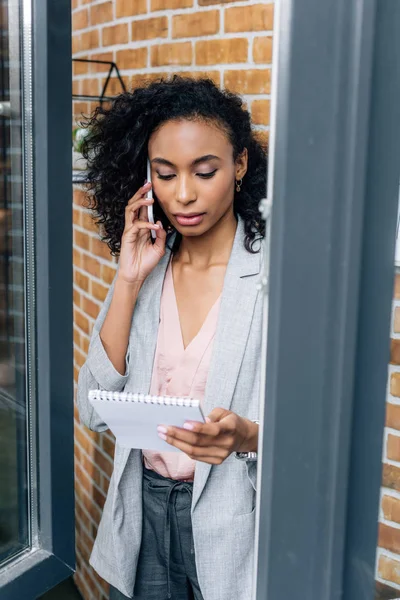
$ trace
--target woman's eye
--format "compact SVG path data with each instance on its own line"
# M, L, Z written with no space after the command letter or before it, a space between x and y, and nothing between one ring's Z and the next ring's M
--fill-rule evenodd
M199 177L207 179L213 177L215 174L217 170L216 168L214 171L207 173L197 173L197 174Z
M175 175L174 174L166 175L162 175L159 173L157 173L158 178L164 180L168 180L172 179Z

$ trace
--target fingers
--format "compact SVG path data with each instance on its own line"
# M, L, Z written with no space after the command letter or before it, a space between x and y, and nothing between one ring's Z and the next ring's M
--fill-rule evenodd
M219 421L226 416L230 414L230 411L227 410L223 408L218 407L214 409L213 409L211 413L208 416L209 420L213 422L217 422Z
M126 228L125 233L129 231L129 235L132 235L132 241L135 241L136 237L144 230L149 230L147 231L153 230L158 231L160 226L158 224L154 224L144 221L135 220L131 225L131 226Z
M185 442L169 436L165 436L165 441L172 446L178 448L194 460L198 460L212 464L221 464L231 452L227 449L215 446L197 447Z
M152 187L150 182L148 182L141 187L139 189L132 197L128 202L128 206L130 206L136 202L141 199L146 198L146 195Z
M151 182L141 187L138 191L128 202L125 208L125 225L128 226L138 217L143 220L147 220L147 206L151 205L154 201L153 198L147 198L146 195L151 188Z
M196 430L189 430L185 428L160 426L158 430L160 436L165 435L170 439L185 443L195 447L204 448L215 445L217 443L219 447L223 449L231 447L234 442L234 438L233 434L221 432L220 426L214 424L210 425L204 425L200 423L190 423Z
M165 249L165 248L167 233L163 227L161 221L157 221L157 226L158 224L160 229L156 230L156 239L154 243L153 248L162 253L164 253Z

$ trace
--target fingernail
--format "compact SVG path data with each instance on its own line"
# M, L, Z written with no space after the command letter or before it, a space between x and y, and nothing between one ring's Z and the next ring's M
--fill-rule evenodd
M207 423L210 423L211 421L212 420L208 417L205 418L205 419Z
M193 424L189 423L184 423L183 428L187 430L193 430L194 428Z
M166 441L167 437L167 436L161 433L158 433L158 435L162 440Z
M158 426L157 429L158 433L164 434L167 433L167 428L163 426Z

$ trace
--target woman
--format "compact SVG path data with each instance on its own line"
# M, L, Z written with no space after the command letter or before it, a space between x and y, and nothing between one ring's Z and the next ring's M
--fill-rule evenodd
M220 90L209 80L193 80L176 76L169 81L162 80L118 97L109 109L99 108L90 121L85 153L88 160L92 208L112 253L119 254L118 270L93 330L87 361L79 373L78 402L81 419L91 430L103 431L108 428L88 403L88 391L95 388L156 394L193 396L201 401L207 423L186 423L184 428L159 426L160 437L183 452L163 453L125 449L116 444L114 469L90 563L110 585L110 599L163 600L251 600L255 514L256 462L251 454L257 451L262 320L262 299L258 289L263 228L257 207L266 190L266 155L253 136L249 114L238 96ZM142 185L149 156L152 182ZM147 220L148 205L154 204L155 225ZM152 185L154 200L146 199ZM151 229L157 233L153 244L150 234Z

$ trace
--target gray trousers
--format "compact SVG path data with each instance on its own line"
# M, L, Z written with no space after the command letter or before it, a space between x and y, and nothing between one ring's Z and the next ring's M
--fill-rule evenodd
M134 600L203 600L198 581L196 571L191 518L191 507L193 483L169 479L143 467L143 522L142 539L134 592ZM111 586L109 600L127 600L126 596Z

